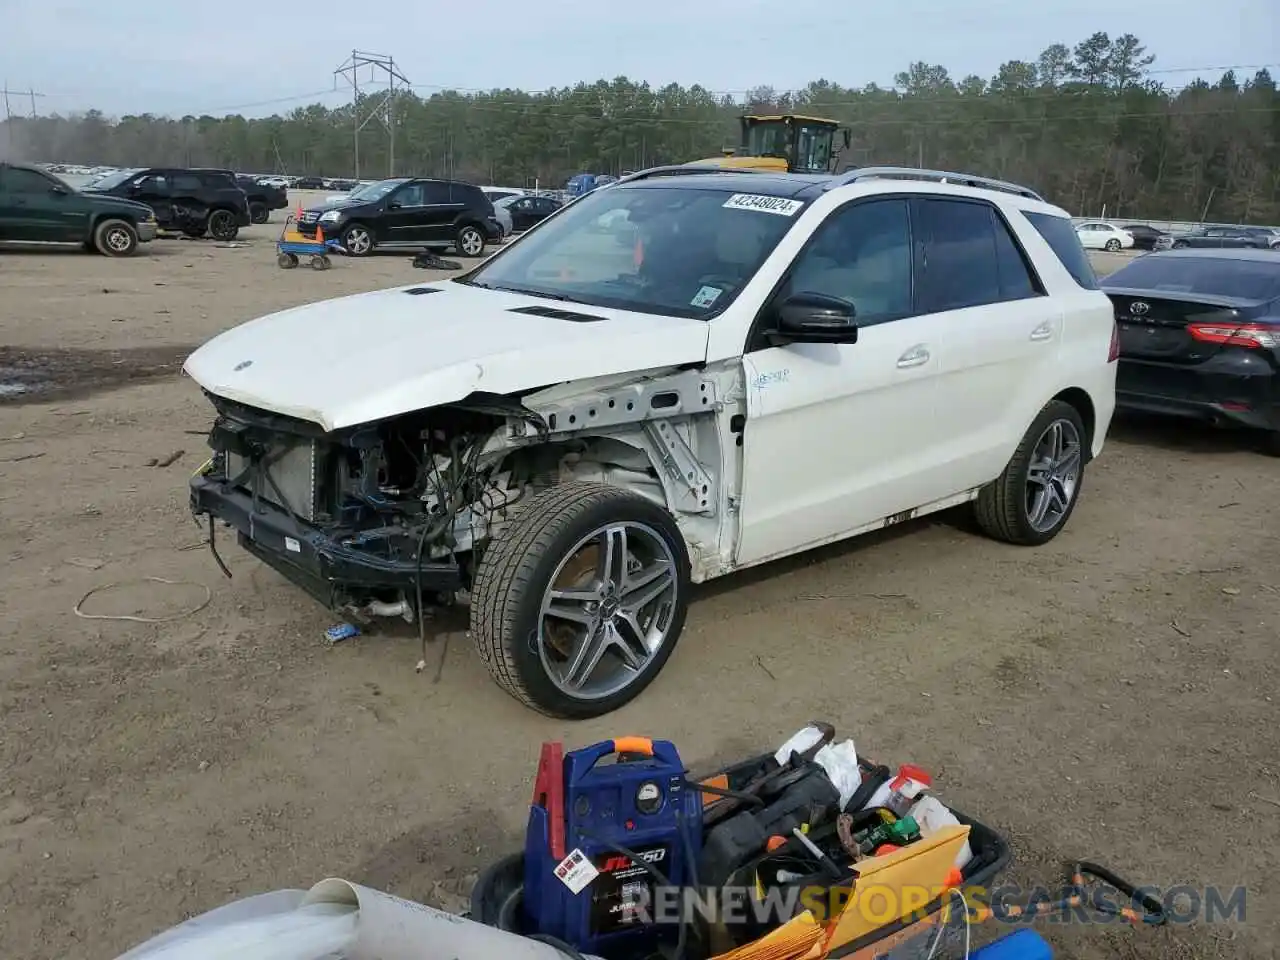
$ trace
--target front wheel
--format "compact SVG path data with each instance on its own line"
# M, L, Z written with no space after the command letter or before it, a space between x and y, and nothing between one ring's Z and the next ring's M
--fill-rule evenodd
M485 550L476 573L471 604L471 638L494 680L509 694L539 712L558 718L585 719L611 713L641 693L669 660L685 623L689 586L689 560L683 537L667 510L629 491L603 484L574 482L558 485L534 496Z
M1032 546L1047 543L1062 530L1075 508L1082 482L1087 450L1086 432L1079 412L1070 404L1054 400L1045 406L1028 429L1002 474L981 491L975 505L976 518L979 525L989 536L1012 544Z
M210 213L207 223L208 233L214 240L226 242L235 240L238 235L239 228L235 216L230 210L218 209Z
M1184 249L1188 247L1187 243L1180 241L1176 241L1171 244L1173 249Z
M358 257L370 254L374 247L373 237L368 228L361 224L352 224L346 228L342 235L341 242L343 247L349 255Z
M455 246L458 253L467 257L478 257L483 253L486 245L486 239L483 233L473 225L466 225L459 229L455 242Z
M1105 245L1105 249L1109 252L1119 252L1122 246L1120 241L1116 239L1109 239Z
M133 226L125 220L109 219L98 224L94 231L93 243L95 248L106 257L129 257L136 251L138 244L138 236Z
M251 222L254 224L264 224L269 221L270 211L266 204L261 202L252 202L249 207Z

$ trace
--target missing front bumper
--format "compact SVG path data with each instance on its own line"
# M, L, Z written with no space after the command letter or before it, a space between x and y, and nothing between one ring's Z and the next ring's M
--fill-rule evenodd
M196 475L190 482L190 508L196 518L207 516L223 522L236 530L242 547L327 606L336 608L383 594L395 593L411 599L420 592L425 596L452 595L464 585L457 564L380 557L341 542L319 528L295 519L286 511L260 498L256 503L249 494L219 479Z

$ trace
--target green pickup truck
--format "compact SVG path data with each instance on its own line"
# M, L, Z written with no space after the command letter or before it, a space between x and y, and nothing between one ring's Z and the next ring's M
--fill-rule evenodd
M0 241L76 243L111 257L130 256L136 251L139 243L152 241L157 235L156 218L151 208L143 203L105 195L92 195L75 190L58 178L35 166L0 162Z

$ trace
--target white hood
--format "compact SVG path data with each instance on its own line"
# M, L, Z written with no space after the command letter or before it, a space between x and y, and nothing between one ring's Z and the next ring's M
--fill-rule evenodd
M339 298L294 308L245 323L215 337L187 357L183 370L213 395L319 424L332 430L457 401L476 391L503 394L572 381L705 360L709 326L704 322L573 304L440 281ZM594 323L509 312L524 307L557 309L604 318ZM404 291L422 287L436 287L443 292L414 295Z

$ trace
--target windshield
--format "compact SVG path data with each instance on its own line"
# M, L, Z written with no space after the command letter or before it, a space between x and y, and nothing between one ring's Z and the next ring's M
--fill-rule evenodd
M409 182L402 178L375 182L358 188L348 194L349 199L366 200L377 200L385 196L404 183Z
M96 190L109 190L126 182L138 173L139 169L128 169L106 174L86 184L83 189Z
M596 306L708 320L730 305L795 221L804 205L801 201L705 189L627 185L593 193L575 202L459 282Z
M747 156L763 157L768 156L788 158L790 153L789 132L787 126L781 121L757 123L748 128L746 151Z
M1107 278L1106 287L1161 291L1176 294L1199 294L1262 301L1280 297L1280 257L1273 261L1247 260L1207 257L1172 257L1148 256L1135 261Z

